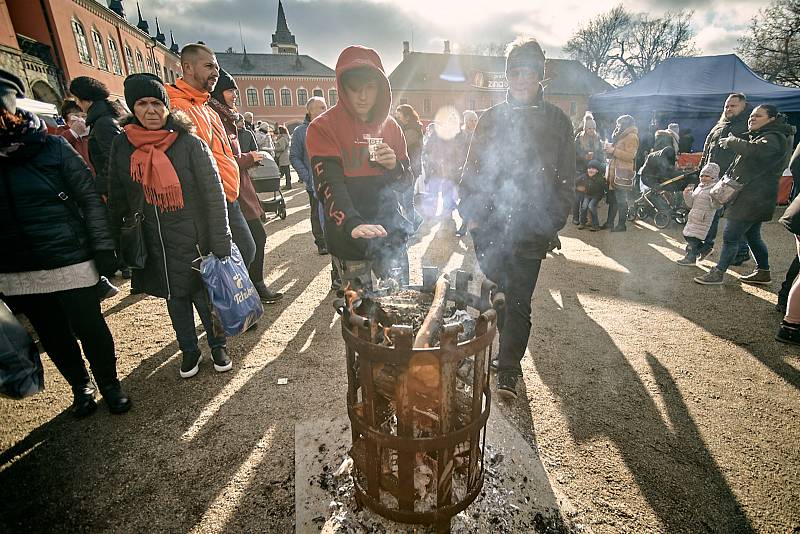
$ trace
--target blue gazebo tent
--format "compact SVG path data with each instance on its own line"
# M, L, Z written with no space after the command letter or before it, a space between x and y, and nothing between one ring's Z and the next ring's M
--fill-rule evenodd
M738 92L746 95L749 102L754 104L769 103L788 115L792 124L800 124L800 89L773 84L756 75L737 55L728 55L675 58L664 61L643 78L626 86L592 96L589 100L589 109L607 125L622 113L635 116L641 128L647 128L654 116L662 129L670 122L678 122L682 129L691 128L695 139L693 149L701 150L704 139L721 114L725 100L729 94Z

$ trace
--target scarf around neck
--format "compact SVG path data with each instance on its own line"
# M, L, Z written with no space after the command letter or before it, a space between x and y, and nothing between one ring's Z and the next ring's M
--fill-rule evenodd
M219 101L212 96L208 102L209 105L220 117L228 135L236 135L236 131L234 110L232 110L224 103Z
M128 124L124 128L128 139L136 148L131 157L130 175L133 180L142 185L146 202L157 207L162 211L174 211L184 207L184 201L180 181L172 163L165 153L178 137L178 132L164 129L151 131L134 124Z
M44 142L47 132L45 123L36 115L26 110L18 109L14 115L14 120L3 120L0 126L0 155L8 156L17 151L23 152L26 147L34 148Z

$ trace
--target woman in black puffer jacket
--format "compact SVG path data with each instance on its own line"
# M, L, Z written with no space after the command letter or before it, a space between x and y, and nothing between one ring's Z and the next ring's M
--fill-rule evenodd
M196 308L206 331L215 369L221 373L233 368L226 351L225 337L214 335L211 310L206 291L198 271L200 254L212 253L221 258L231 254L231 240L224 195L217 167L207 145L192 133L192 125L187 116L169 110L169 98L161 80L152 74L133 74L124 82L126 102L134 115L123 120L124 132L113 141L109 169L111 224L113 233L118 236L124 218L138 212L143 215L142 226L147 258L144 268L133 271L132 289L165 299L183 358L180 374L183 378L190 378L198 372L201 355L196 334L192 306Z
M79 340L98 386L112 413L124 413L132 404L120 387L116 371L116 359L113 338L103 317L96 288L100 273L113 272L116 268L114 244L107 226L105 211L95 190L93 176L80 156L62 137L48 135L44 123L33 114L16 108L16 98L23 96L21 81L10 73L0 70L0 251L0 294L12 309L27 316L51 359L72 388L74 399L71 412L77 417L87 416L96 409L95 388L83 362Z

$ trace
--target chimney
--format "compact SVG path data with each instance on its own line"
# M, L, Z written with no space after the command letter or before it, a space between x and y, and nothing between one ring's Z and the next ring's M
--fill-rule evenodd
M449 54L451 53L450 48L450 42L449 40L445 40L444 43L444 54Z
M403 59L404 59L409 55L410 51L410 46L409 41L403 41Z

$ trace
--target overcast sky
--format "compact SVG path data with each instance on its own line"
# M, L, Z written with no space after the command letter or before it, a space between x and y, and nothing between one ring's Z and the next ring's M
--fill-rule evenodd
M529 0L288 0L283 2L289 28L295 36L302 54L308 54L333 68L340 50L350 44L361 44L378 49L389 72L402 60L402 40L413 41L412 50L424 52L442 52L443 40L450 40L454 53L462 45L511 41L518 33L537 37L550 57L565 57L561 48L579 25L614 6L615 0L568 0L536 2ZM143 15L154 34L156 15L168 39L171 28L179 45L201 40L219 52L233 46L235 51L241 51L240 27L248 53L267 53L276 24L277 0L139 0ZM631 0L623 3L630 10L660 15L669 9L693 9L697 46L704 55L732 53L738 37L746 32L750 20L769 4L769 0ZM125 0L128 21L137 23L136 2Z

